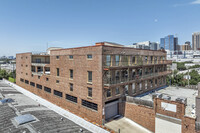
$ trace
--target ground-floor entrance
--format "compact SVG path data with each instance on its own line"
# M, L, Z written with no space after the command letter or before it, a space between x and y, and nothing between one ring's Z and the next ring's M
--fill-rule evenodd
M117 100L110 102L106 103L105 106L105 119L108 120L119 114L119 101L117 98Z

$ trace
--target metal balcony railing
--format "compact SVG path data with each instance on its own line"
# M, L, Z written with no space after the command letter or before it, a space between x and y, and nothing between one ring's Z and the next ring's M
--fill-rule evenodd
M103 62L103 65L106 67L120 67L135 66L149 65L160 64L170 64L173 62L170 60L149 60L141 61L143 60L139 60L134 62L128 61L119 61L115 62L115 61L110 62L112 61L107 61Z
M152 78L156 76L160 76L164 75L171 74L171 71L165 71L163 72L152 73L144 75L139 76L141 75L136 75L132 77L131 75L131 77L127 77L115 78L114 79L110 78L104 78L104 84L109 86L110 85L122 83L124 83L132 81L136 80L135 81L144 79L152 77Z
M32 63L36 63L43 64L50 64L50 62L46 61L32 61Z

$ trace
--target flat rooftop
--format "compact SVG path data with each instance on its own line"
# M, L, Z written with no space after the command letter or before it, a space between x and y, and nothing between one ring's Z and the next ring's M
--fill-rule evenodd
M60 133L72 133L76 132L78 133L82 131L83 133L87 133L91 132L89 131L57 113L42 105L30 98L26 96L4 82L0 80L0 100L9 98L13 99L13 102L5 103L2 104L0 101L0 133L19 133L17 132L24 133L30 133L28 132L35 133L55 133L59 132ZM19 125L15 123L15 117L23 115L27 115L25 114L29 114L32 116L37 120L33 121Z
M176 98L182 97L187 98L187 102L186 106L185 115L191 117L195 118L196 116L194 112L193 106L195 106L195 98L198 94L198 91L196 90L184 88L178 87L170 87L172 86L168 87L162 88L156 90L155 93L160 93L164 95L170 96L171 97L171 101L175 101ZM152 94L155 92L148 92L150 93L146 93L146 95L143 95L136 97L141 99L144 100L153 101L152 98Z

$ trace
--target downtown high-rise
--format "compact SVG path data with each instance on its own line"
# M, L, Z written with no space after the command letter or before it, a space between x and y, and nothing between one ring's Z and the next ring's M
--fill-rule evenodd
M192 49L194 50L198 50L200 47L200 32L196 32L192 34Z
M163 49L173 51L179 50L178 45L178 38L176 37L173 36L175 35L169 35L165 37L160 39L160 48Z

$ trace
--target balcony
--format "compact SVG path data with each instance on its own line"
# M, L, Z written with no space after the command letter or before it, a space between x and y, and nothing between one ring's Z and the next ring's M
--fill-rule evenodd
M50 64L50 56L48 55L32 55L32 57L31 61L32 65L37 66L44 66L48 64Z
M50 61L32 61L32 63L36 63L43 64L50 64Z
M172 64L172 61L170 60L147 60L143 61L142 60L138 61L133 62L135 63L128 61L122 61L124 62L120 61L118 62L104 61L103 64L104 68L111 68L126 67L138 67L136 66L140 67L138 66L149 65L164 64Z
M155 77L162 76L166 75L171 74L172 71L168 70L163 72L152 73L144 75L137 75L133 77L125 77L110 79L112 78L104 78L104 84L105 86L109 86L117 84L126 84L126 83L135 81L137 82L141 80L150 79L154 78ZM111 77L110 75L109 77Z
M36 66L31 66L31 70L33 75L40 75L40 76L44 74L46 75L50 75L50 67L46 67Z

